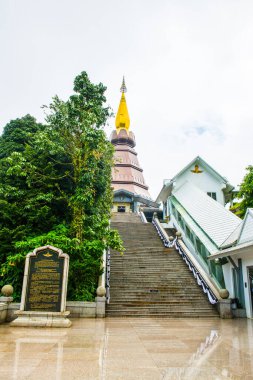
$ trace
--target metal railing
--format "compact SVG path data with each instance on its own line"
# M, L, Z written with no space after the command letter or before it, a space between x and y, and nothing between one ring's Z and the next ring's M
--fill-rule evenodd
M148 223L146 218L145 215L142 210L139 210L138 213L139 214L141 219L143 223Z
M174 247L178 252L189 268L189 269L193 274L199 286L201 286L204 293L207 294L208 299L211 304L215 304L219 301L218 290L214 290L214 286L212 283L208 284L208 281L203 276L200 272L199 268L197 266L189 256L190 256L182 246L179 239L177 237L172 240L169 239L167 235L156 216L154 216L152 222L152 223L156 229L158 234L163 242L164 246L169 248Z
M110 250L109 248L106 252L106 277L105 281L106 297L106 303L109 304L110 302Z

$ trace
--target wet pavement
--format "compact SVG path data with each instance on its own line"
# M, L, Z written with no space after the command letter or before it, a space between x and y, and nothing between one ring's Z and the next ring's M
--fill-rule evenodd
M125 380L169 380L180 379L199 380L242 379L246 380L253 379L253 320L241 319L234 320L206 319L163 319L109 318L105 319L72 319L73 326L67 329L47 328L18 328L0 324L0 380L18 379L35 380L70 380L74 379Z

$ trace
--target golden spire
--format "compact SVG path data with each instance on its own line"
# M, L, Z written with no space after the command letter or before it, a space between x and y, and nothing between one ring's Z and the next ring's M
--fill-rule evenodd
M123 75L123 79L122 84L120 90L122 93L122 94L115 122L117 134L121 129L125 129L128 132L130 125L130 120L127 107L125 96L125 93L127 90L125 83L125 80Z

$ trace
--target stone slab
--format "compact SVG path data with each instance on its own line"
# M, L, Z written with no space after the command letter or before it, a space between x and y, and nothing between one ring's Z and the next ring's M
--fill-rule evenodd
M66 308L70 313L70 317L73 318L95 318L96 316L96 302L73 301L68 301L67 304Z
M16 311L20 309L20 303L10 303L12 304L8 304L7 316L6 321L9 322L10 322L16 318L18 317L15 314Z
M218 308L220 316L220 318L225 319L229 319L233 318L233 316L231 306L231 299L222 299L224 300L219 300L218 304Z
M104 318L105 316L105 309L106 297L96 297L96 317L99 318Z
M96 302L73 301L72 301L67 301L66 308L66 310L70 312L69 317L72 318L96 318ZM17 314L15 314L16 311L20 309L20 303L12 303L8 305L7 322L13 321L16 317L17 319Z
M49 245L37 248L26 256L25 267L23 282L20 310L13 312L17 317L10 325L19 327L70 327L72 323L67 317L70 313L66 308L67 281L68 277L69 256L60 249Z
M25 267L23 282L20 310L23 311L37 311L64 312L66 309L66 303L67 285L69 261L69 256L60 249L49 245L37 248L26 256Z
M1 296L0 299L0 303L7 303L8 304L12 302L13 301L13 297L9 297Z
M69 327L72 325L71 321L67 318L70 313L69 311L65 312L47 312L25 311L21 311L19 310L14 313L19 317L10 323L13 327L53 327L64 328Z
M0 323L2 323L6 322L7 312L8 305L5 303L0 303Z

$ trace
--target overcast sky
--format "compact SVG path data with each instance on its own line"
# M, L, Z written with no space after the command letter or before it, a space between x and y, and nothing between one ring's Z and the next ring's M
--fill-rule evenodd
M55 93L65 100L71 94L74 77L82 71L87 71L93 83L103 82L107 87L107 102L117 113L122 77L124 73L128 91L126 95L131 122L131 130L135 133L137 144L136 148L146 181L154 198L158 195L164 178L171 178L198 154L234 185L240 184L247 166L253 163L252 143L253 137L253 0L129 0L125 2L117 0L0 0L0 43L1 48L0 71L0 132L8 121L29 113L42 122L44 117L41 106L48 103ZM107 130L108 135L114 127L113 118Z

